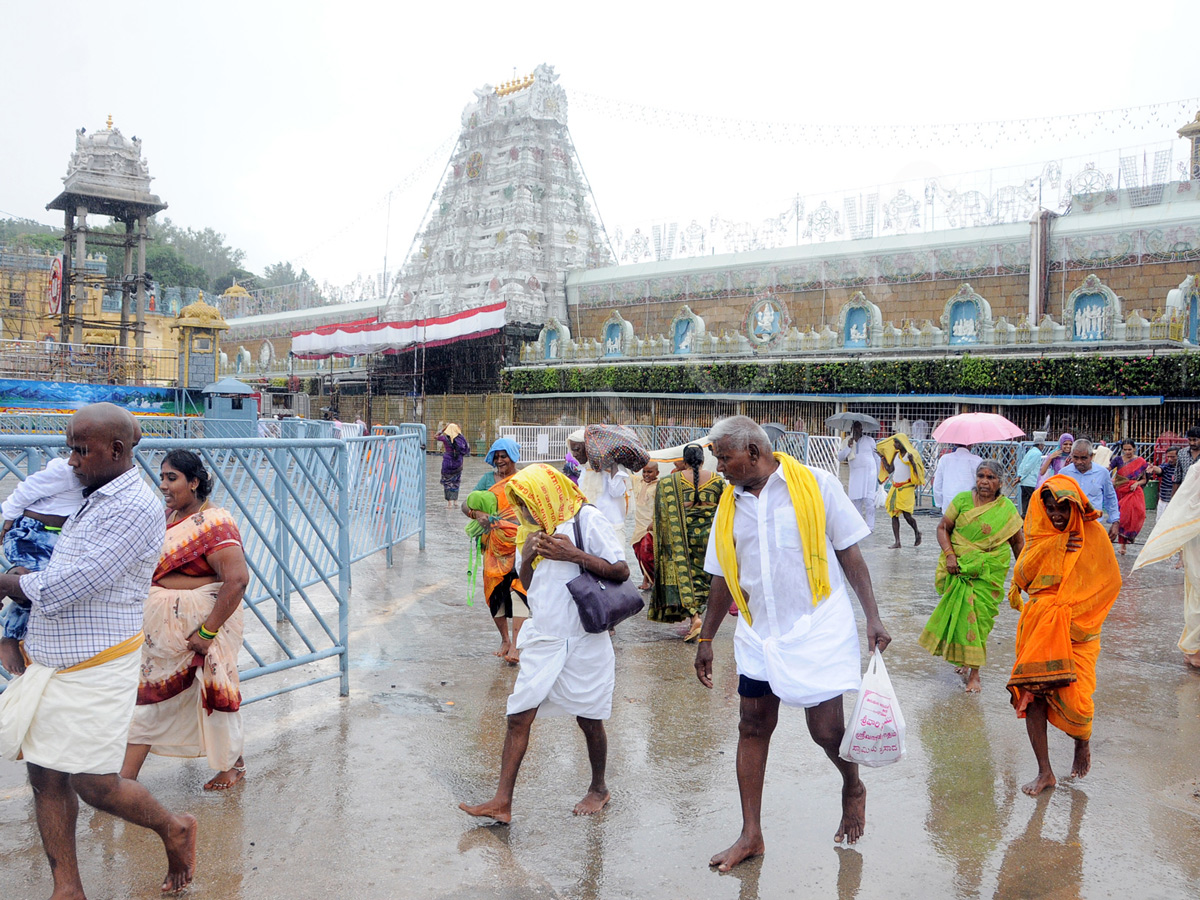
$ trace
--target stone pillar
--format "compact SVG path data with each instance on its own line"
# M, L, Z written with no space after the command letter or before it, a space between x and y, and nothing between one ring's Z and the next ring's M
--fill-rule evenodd
M138 218L138 269L137 292L135 320L135 348L140 351L144 348L144 324L146 300L146 286L145 282L146 262L147 218L146 213L139 213Z
M79 205L76 209L74 268L72 282L72 326L71 343L83 344L81 307L86 297L86 246L87 208Z
M129 280L132 273L133 259L133 231L134 225L131 220L126 220L125 226L123 276L121 291L121 314L120 345L123 349L129 346L128 334L130 315L131 288Z
M59 330L59 341L66 344L70 338L70 319L74 278L72 252L70 238L73 233L74 218L69 208L64 211L64 244L62 278L63 286L60 298L61 302Z

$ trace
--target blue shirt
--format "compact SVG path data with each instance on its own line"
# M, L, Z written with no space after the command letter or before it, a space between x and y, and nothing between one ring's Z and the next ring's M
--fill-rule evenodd
M1077 481L1094 508L1106 514L1109 523L1119 521L1119 508L1117 496L1108 471L1094 465L1085 473L1080 473L1072 462L1057 473L1068 476Z
M1022 486L1033 487L1037 486L1043 455L1040 449L1036 446L1031 446L1023 457L1018 467L1018 475Z

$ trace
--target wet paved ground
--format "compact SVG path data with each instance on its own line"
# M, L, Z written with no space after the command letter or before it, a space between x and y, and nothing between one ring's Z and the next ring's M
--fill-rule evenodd
M931 586L937 551L932 517L920 518L926 539L921 548L892 551L886 518L865 547L886 624L895 640L886 657L909 724L907 760L863 774L869 789L867 835L853 850L835 848L839 782L832 767L808 738L801 712L785 709L773 742L764 809L767 855L723 876L707 869L708 856L732 842L740 826L734 768L737 708L731 620L715 642L717 687L707 692L694 680L691 649L669 627L636 620L617 630L617 685L609 731L610 808L594 819L574 819L570 810L588 782L582 736L571 719L536 722L517 790L512 827L482 826L455 809L463 798L477 802L493 794L504 731L504 703L516 673L492 656L497 636L483 605L464 606L465 541L461 514L445 511L430 456L429 537L425 553L406 543L389 572L378 557L356 567L352 622L352 694L342 700L331 682L249 706L246 711L248 781L226 795L201 793L207 771L200 762L150 758L142 778L163 802L200 818L199 866L190 896L220 898L840 898L1194 898L1200 891L1200 674L1187 671L1175 646L1180 628L1182 574L1160 565L1129 579L1106 625L1099 671L1093 769L1088 778L1031 800L1018 790L1036 769L1025 734L1002 689L1012 662L1016 613L1003 606L991 638L982 696L965 696L950 666L928 656L915 641L936 600ZM84 807L79 820L79 851L85 882L93 898L155 897L164 867L154 836ZM21 766L0 760L0 900L48 897L52 888ZM1059 777L1069 769L1071 742L1051 728L1051 753ZM484 466L472 458L464 482L471 485Z

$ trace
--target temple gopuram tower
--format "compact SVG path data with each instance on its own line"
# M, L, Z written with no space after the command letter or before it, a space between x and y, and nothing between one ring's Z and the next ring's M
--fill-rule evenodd
M104 323L84 321L79 304L86 286L105 288L104 279L85 273L88 245L120 248L124 255L119 346L128 346L132 294L137 288L133 327L136 348L144 348L147 284L145 265L148 219L168 205L151 192L147 161L143 159L141 142L136 136L127 140L115 126L110 115L105 129L88 135L85 128L77 129L75 150L70 159L63 190L46 208L63 211L65 259L59 340L82 343L84 327L104 327ZM125 235L89 232L88 214L107 216L125 224ZM138 249L136 275L133 266L134 246Z
M391 287L381 322L412 322L460 314L504 303L503 340L490 339L498 354L491 363L497 375L505 357L515 363L521 340L532 340L550 315L566 319L565 277L567 270L612 265L613 259L567 127L567 97L552 67L542 64L530 74L496 86L484 85L462 112L459 140L427 218L413 245L413 252Z

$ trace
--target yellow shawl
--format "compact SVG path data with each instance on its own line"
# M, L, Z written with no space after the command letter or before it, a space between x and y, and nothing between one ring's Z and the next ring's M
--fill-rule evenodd
M876 451L890 464L898 453L893 442L899 440L907 454L911 456L910 467L912 471L911 480L912 485L925 485L926 477L925 468L921 454L913 445L907 435L903 433L897 433L877 442ZM878 475L878 479L881 484L887 480L890 474L881 463Z
M559 470L547 464L536 464L523 469L508 479L504 488L509 501L515 511L520 522L516 537L517 550L523 554L523 548L530 534L540 532L554 534L558 526L574 518L586 500L576 485ZM540 558L533 560L533 567L537 565ZM529 515L522 511L522 505Z
M826 524L825 509L816 478L810 470L788 455L776 452L773 457L780 463L798 523L802 549L814 606L831 594L831 588L826 550ZM748 624L753 624L747 602L740 587L736 550L733 533L735 490L733 484L727 484L719 502L713 527L716 537L716 553L728 587L738 608Z

